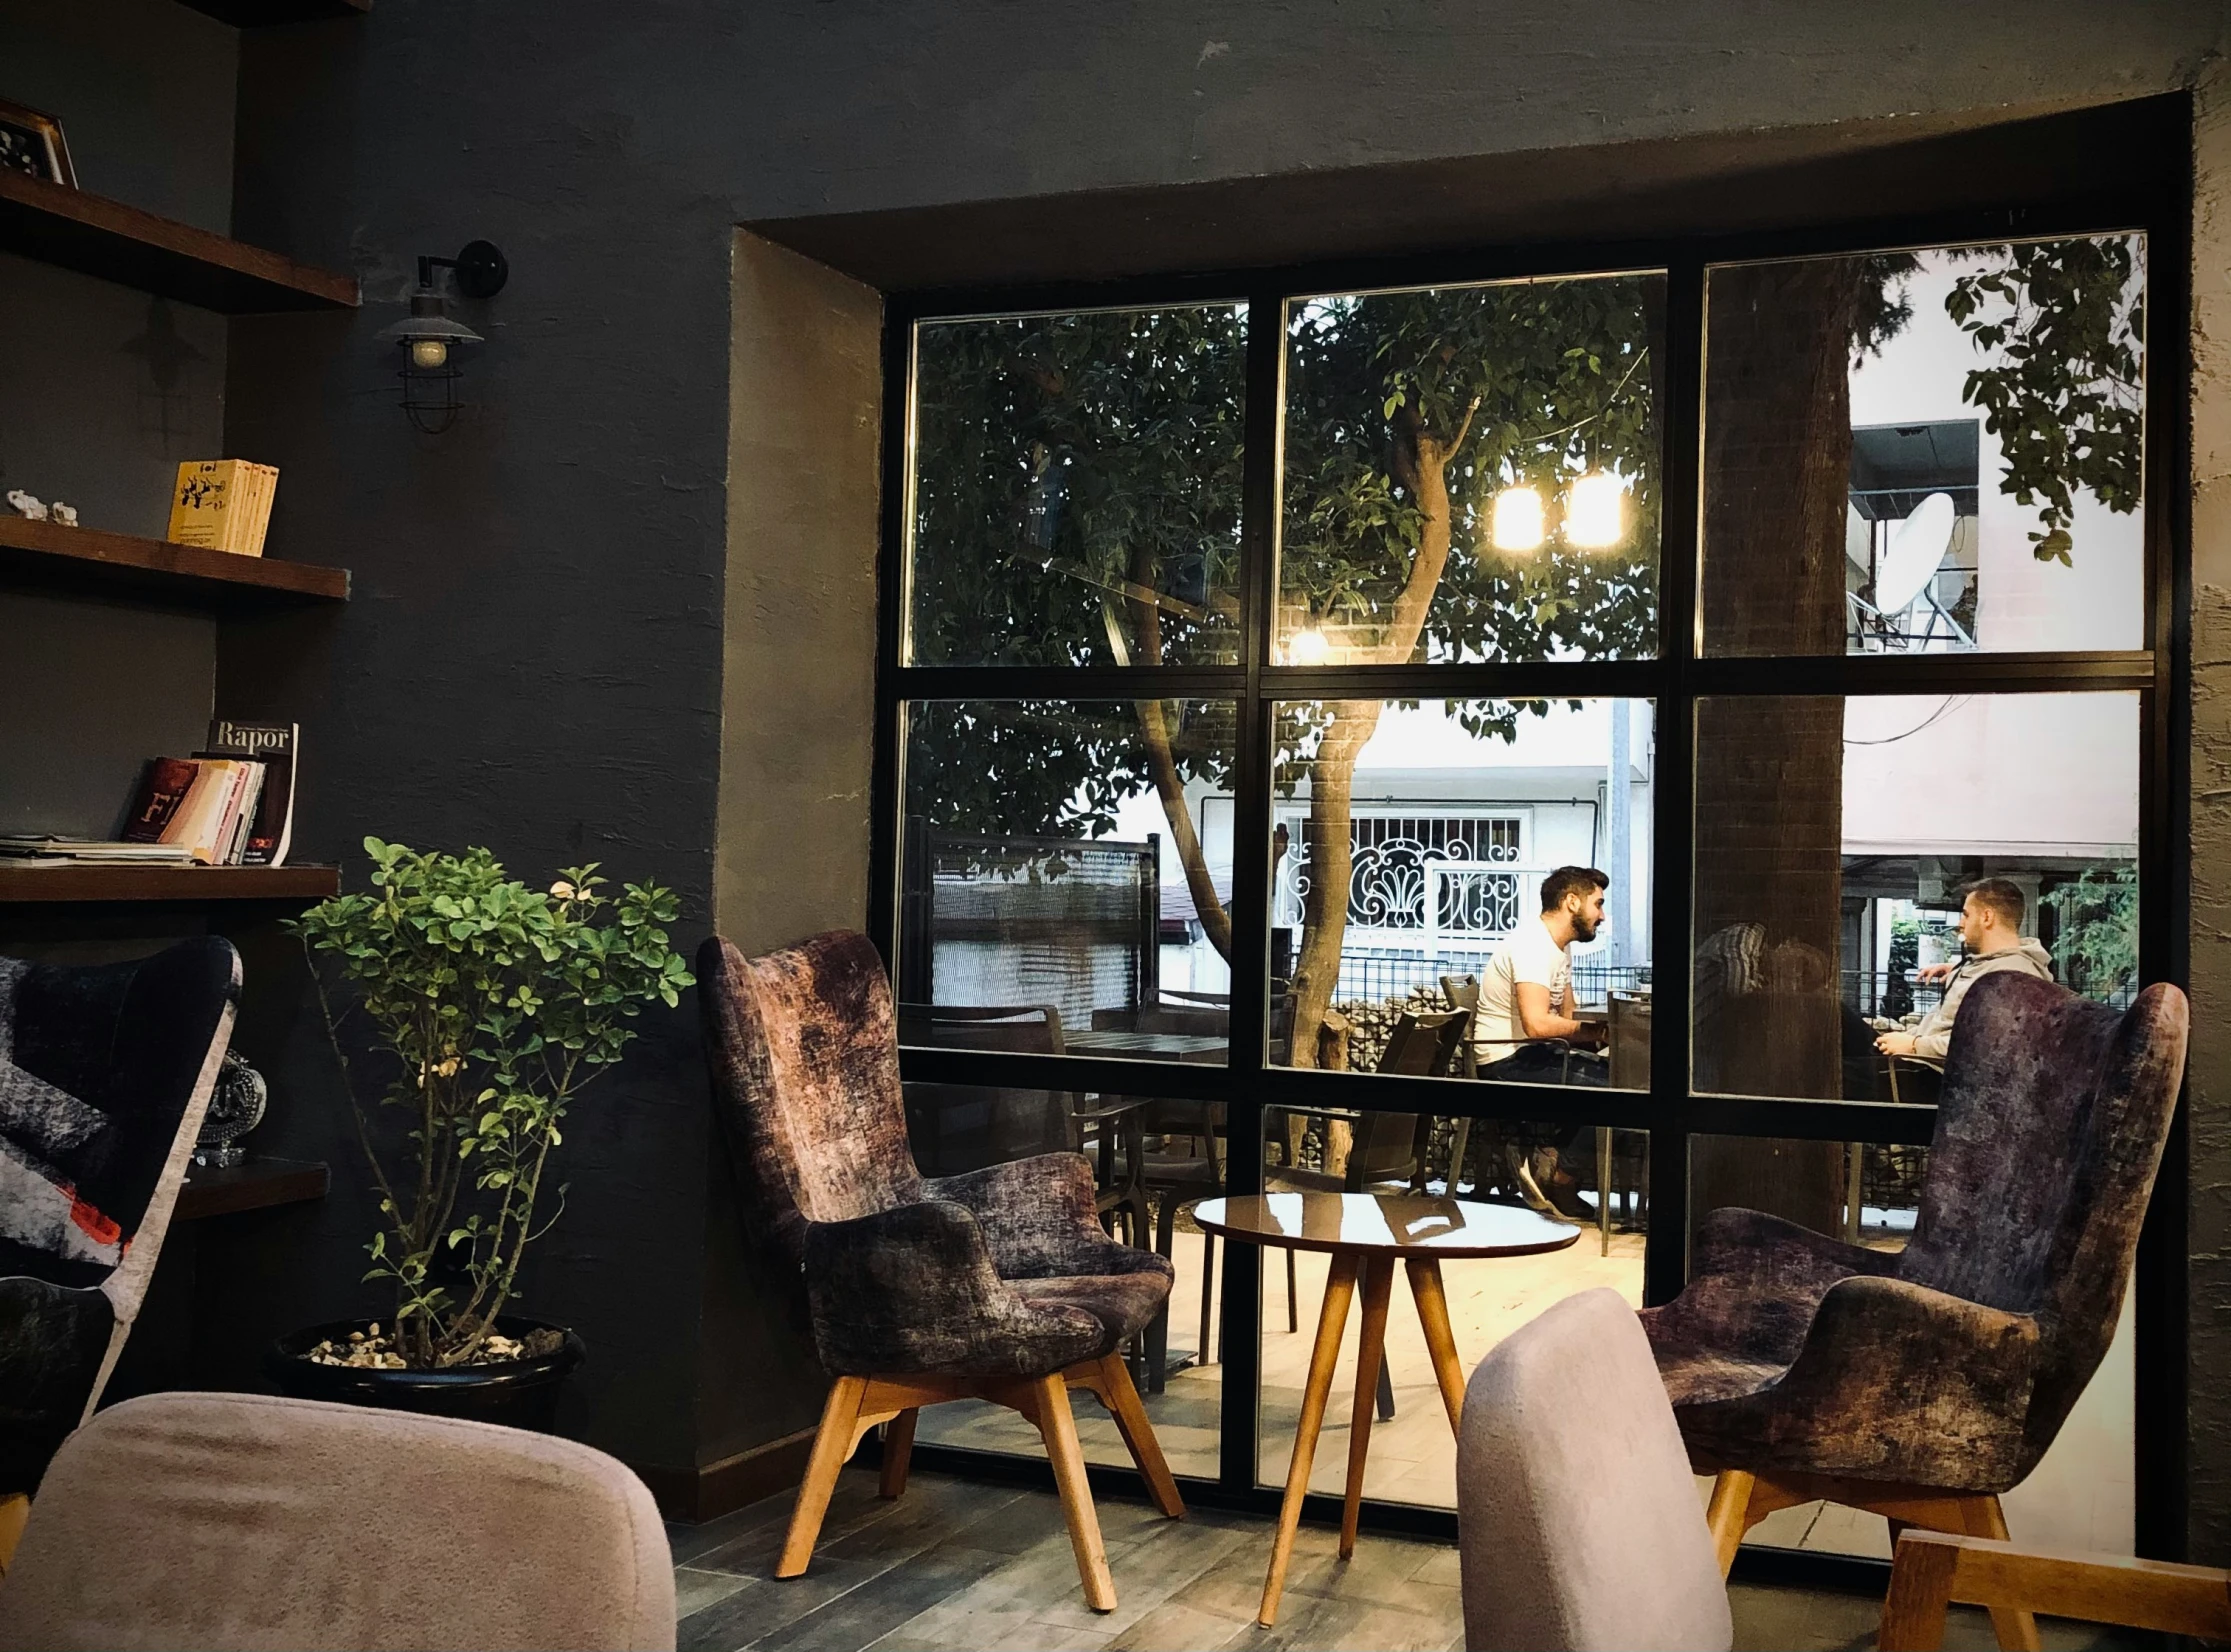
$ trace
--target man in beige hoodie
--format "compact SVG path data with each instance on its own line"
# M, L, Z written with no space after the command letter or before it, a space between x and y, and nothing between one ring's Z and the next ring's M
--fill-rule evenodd
M1958 965L1935 965L1920 972L1922 980L1945 980L1943 999L1909 1032L1886 1032L1876 1039L1876 1049L1888 1055L1913 1057L1942 1070L1959 1007L1974 980L1985 974L2009 969L2053 980L2051 956L2039 941L2020 934L2026 900L2018 886L2004 879L1986 878L1970 886L1963 903L1959 933L1967 953Z

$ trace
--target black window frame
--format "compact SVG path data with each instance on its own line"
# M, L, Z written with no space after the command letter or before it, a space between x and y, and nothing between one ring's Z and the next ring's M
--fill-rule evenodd
M1195 698L1235 701L1234 848L1271 839L1273 717L1279 701L1334 697L1646 697L1657 704L1651 911L1655 991L1667 1004L1689 1004L1696 703L1703 697L2132 691L2140 705L2139 980L2185 984L2189 862L2189 168L2179 179L2041 205L1857 220L1825 227L1615 241L1485 245L1420 255L1054 285L919 291L887 295L870 930L888 960L896 958L904 706L913 700ZM2122 232L2144 233L2148 243L2144 647L2117 652L1711 657L1700 648L1705 276L1715 264ZM1658 656L1645 660L1312 667L1273 664L1280 427L1288 301L1320 294L1645 270L1666 272L1668 360L1663 384ZM1240 659L1214 667L910 666L903 660L916 323L964 318L1208 302L1243 302L1248 310ZM912 1048L900 1053L906 1079L1205 1099L1227 1103L1230 1187L1260 1187L1262 1109L1330 1105L1648 1131L1651 1141L1647 1300L1675 1295L1686 1273L1688 1142L1706 1134L1925 1145L1935 1108L1702 1094L1689 1088L1689 1014L1656 1017L1649 1093L1284 1069L1264 1059L1270 899L1268 855L1234 853L1231 1049L1227 1066ZM2137 1281L2137 1553L2176 1558L2184 1543L2186 1125L2181 1102L2140 1247ZM1219 1476L1187 1481L1188 1494L1211 1504L1274 1513L1280 1490L1258 1482L1258 1252L1229 1246L1221 1323L1224 1375ZM1454 1512L1366 1501L1368 1524L1451 1537ZM1042 1463L917 1449L976 1473L1039 1480ZM1311 1499L1310 1518L1337 1515L1336 1499Z

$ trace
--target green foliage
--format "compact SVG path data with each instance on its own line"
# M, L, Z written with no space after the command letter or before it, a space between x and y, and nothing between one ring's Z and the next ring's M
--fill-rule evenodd
M1284 513L1279 578L1282 629L1319 621L1365 648L1382 643L1422 542L1420 439L1455 448L1443 471L1452 541L1417 650L1426 659L1467 660L1645 656L1655 651L1659 447L1652 398L1654 331L1662 306L1662 277L1623 276L1316 299L1293 307L1288 333ZM1608 551L1569 548L1554 534L1539 552L1512 555L1487 544L1490 502L1505 486L1530 485L1548 502L1588 471L1612 471L1630 486L1626 540Z
M2061 979L2070 989L2098 998L2113 998L2135 986L2137 978L2138 877L2135 863L2126 861L2086 868L2075 882L2060 885L2045 897L2058 909L2058 931L2054 952Z
M1117 807L1153 784L1134 705L1127 702L923 701L909 706L905 768L909 810L942 832L986 836L1100 837L1114 831ZM1232 707L1226 702L1168 702L1160 705L1180 778L1229 787L1236 740Z
M1464 661L1650 657L1657 645L1664 278L1619 275L1295 300L1286 317L1277 626L1281 639L1312 627L1332 642L1330 661ZM1228 304L927 323L918 336L907 651L911 663L1081 666L1231 663L1240 657L1239 563L1245 423L1245 311ZM2136 508L2142 472L2142 242L2104 237L1975 250L1946 307L1981 355L1965 391L2006 447L2008 493L2045 513L2036 554L2067 561L2074 490L2087 489L2118 512ZM1172 772L1159 773L1140 706L1127 704L924 702L911 707L906 747L906 806L949 832L1067 837L1106 833L1124 799L1193 780L1228 788L1234 751L1229 707L1166 704ZM1856 258L1850 356L1877 353L1910 322L1911 253ZM1557 499L1586 472L1614 473L1627 487L1628 534L1617 548L1580 550L1553 531ZM1551 504L1553 532L1529 555L1496 552L1486 532L1495 494L1528 485ZM1333 708L1302 703L1279 708L1273 775L1289 791L1316 760ZM1515 738L1519 717L1546 705L1480 701L1456 709L1474 737ZM1419 569L1433 574L1413 644L1403 616Z
M1245 311L1224 305L1034 316L924 325L917 349L915 482L907 657L916 664L1087 665L1230 662L1238 653L1238 571L1245 357ZM1132 597L1154 595L1159 637L1140 636Z
M662 928L677 915L673 893L653 885L626 885L618 897L605 896L594 865L568 870L544 893L508 877L486 848L454 855L420 852L367 837L372 889L323 901L288 925L304 942L379 1197L383 1225L368 1247L374 1264L365 1277L391 1279L397 1291L397 1330L413 1367L448 1367L471 1358L510 1299L524 1249L549 1226L535 1227L535 1206L569 1103L585 1083L622 1057L641 1007L656 1000L672 1008L693 979ZM382 1158L366 1113L345 1048L345 1023L362 1015L390 1065L378 1102L407 1113L412 1125L392 1166Z
M2030 535L2036 557L2072 565L2073 490L2086 489L2111 510L2127 514L2139 508L2143 478L2144 390L2143 242L2133 235L2034 242L1969 252L1987 267L1959 278L1946 300L1947 313L1970 335L1989 363L1968 373L1963 398L1986 411L1986 427L1999 439L2008 468L2003 488L2024 506L2041 506L2042 527Z

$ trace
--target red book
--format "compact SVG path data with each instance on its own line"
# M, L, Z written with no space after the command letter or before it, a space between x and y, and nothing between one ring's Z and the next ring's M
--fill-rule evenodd
M191 790L202 765L192 760L164 757L149 760L129 810L121 836L123 841L139 843L160 843Z

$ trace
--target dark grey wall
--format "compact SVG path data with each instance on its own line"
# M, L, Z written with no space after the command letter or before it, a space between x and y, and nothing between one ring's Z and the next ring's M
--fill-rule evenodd
M2215 0L2104 7L2072 1L1783 8L1606 0L1358 8L1329 0L1150 7L939 0L861 8L662 0L620 8L582 0L383 0L368 18L261 32L244 44L236 217L241 234L364 275L364 313L236 326L231 366L233 445L284 468L276 529L304 554L352 565L360 597L313 648L229 628L220 673L227 706L300 715L316 756L303 827L309 853L342 854L362 830L446 845L485 840L525 871L583 854L676 884L706 922L720 766L721 605L732 559L757 554L723 529L730 227L738 222L1461 156L1501 156L1868 119L1957 125L2186 87L2224 51L2226 16ZM704 1461L789 1421L746 1382L704 1398L692 1433L689 1341L735 1349L737 1324L696 1326L707 1227L731 1214L704 1201L710 1143L686 1022L657 1037L574 1132L574 1203L550 1244L531 1305L577 1320L598 1349L582 1413L591 1437L648 1462ZM392 407L375 331L398 314L410 258L482 234L512 255L512 288L468 315L491 339L466 381L478 413L441 440L414 438ZM306 1055L288 1143L330 1145ZM329 1281L349 1276L340 1255L310 1259ZM801 697L857 685L796 682Z
M62 122L81 188L223 234L230 226L239 32L172 0L7 0L0 8L0 97L50 113Z
M161 538L178 461L222 455L226 339L223 318L49 266L0 254L0 495L15 489L76 506L85 525ZM0 828L100 835L114 830L145 757L198 745L211 711L215 631L208 619L161 611L125 613L0 591ZM0 96L61 119L82 187L218 231L229 227L238 33L169 0L10 0L0 8Z

